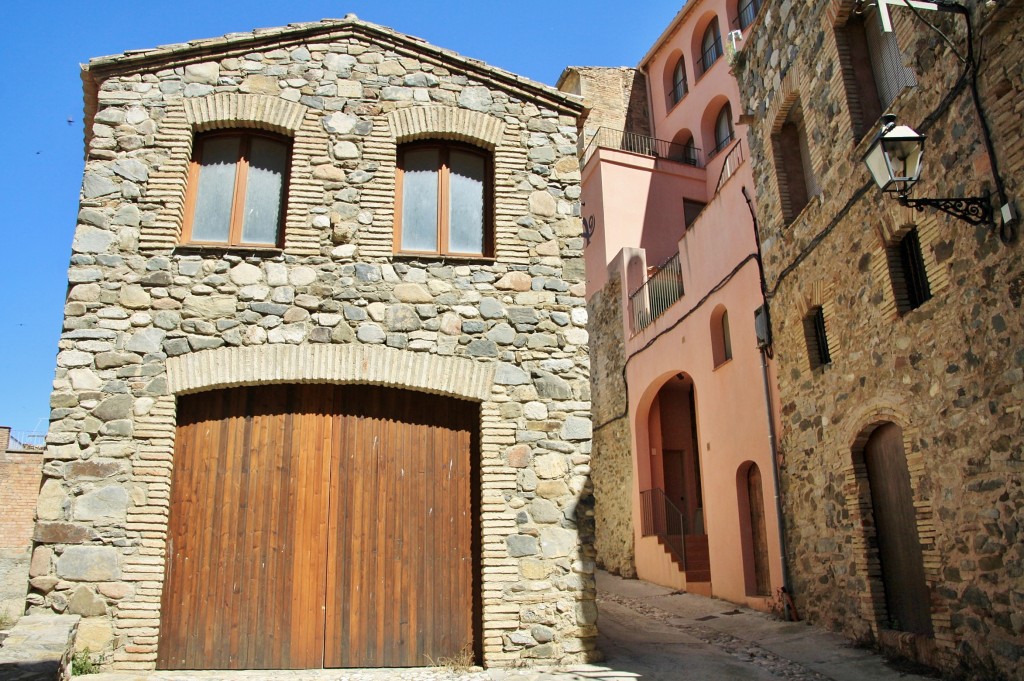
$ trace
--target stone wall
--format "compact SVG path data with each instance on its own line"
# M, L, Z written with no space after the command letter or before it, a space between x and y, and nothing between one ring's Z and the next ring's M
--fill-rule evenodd
M32 546L32 530L35 517L36 498L39 491L42 465L42 452L0 451L0 509L4 509L0 516L0 615L16 618L24 613L28 584L28 569Z
M964 670L989 678L1023 678L1024 596L1019 588L1024 570L1024 470L1020 407L1024 392L1024 317L1021 313L1024 268L1019 241L1005 246L994 232L932 212L911 213L875 189L861 160L878 126L870 121L862 138L855 134L835 35L854 3L837 1L814 3L768 3L748 39L744 62L737 65L745 107L754 118L750 141L775 335L782 414L783 487L789 560L797 608L809 618L862 641L877 641L951 671ZM923 176L916 196L973 196L995 187L963 68L945 43L904 8L892 8L898 41L919 82L899 95L890 108L900 121L928 135ZM892 421L902 428L935 634L932 642L892 635L887 626L867 481L857 451L876 424ZM972 11L979 39L984 35L980 90L1009 195L1019 197L1024 185L1020 119L1024 80L1019 56L1024 25L1020 2L1010 2L993 17L986 8ZM771 136L795 102L801 102L818 193L789 224L783 217L772 151ZM933 297L915 310L901 314L895 301L886 248L911 226L917 226ZM823 306L832 363L812 369L801 323L809 309ZM964 50L964 18L930 11L927 15Z
M560 89L583 97L588 109L585 125L587 134L592 135L601 127L646 136L652 135L648 108L647 79L641 71L627 67L568 67L558 82Z
M32 572L31 610L82 614L81 632L119 668L152 668L157 655L177 394L226 386L285 381L366 382L456 395L481 402L481 481L483 662L489 666L583 661L592 656L595 628L589 360L575 131L581 104L560 92L372 24L345 18L93 60L85 72L88 155L69 277L71 282L59 350ZM270 129L293 138L283 250L261 251L179 246L187 169L196 132L231 127ZM474 260L394 256L395 148L406 140L461 139L493 154L495 258Z
M609 572L632 578L636 576L632 511L633 472L632 437L629 425L627 395L624 372L625 356L625 342L622 319L621 276L610 276L605 287L592 295L588 304L591 336L591 384L594 426L592 459L596 533L595 547L598 565Z

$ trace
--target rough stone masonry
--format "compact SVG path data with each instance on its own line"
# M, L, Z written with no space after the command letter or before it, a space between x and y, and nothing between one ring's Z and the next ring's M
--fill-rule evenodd
M583 279L576 127L582 107L577 98L384 28L349 17L169 46L93 60L85 68L87 158L75 235L32 558L29 611L80 614L79 640L119 669L151 669L157 657L178 394L265 382L364 382L452 395L480 402L482 570L483 663L491 666L584 661L592 655L595 634L590 457L591 426L587 321ZM181 243L183 204L194 137L201 132L223 128L264 129L288 136L292 143L282 249L190 248ZM494 258L461 260L394 255L396 146L417 139L460 140L487 150L493 159Z

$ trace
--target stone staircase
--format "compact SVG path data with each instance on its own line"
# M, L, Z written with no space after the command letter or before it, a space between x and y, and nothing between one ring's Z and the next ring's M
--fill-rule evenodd
M685 575L687 584L704 582L711 583L711 578L708 539L706 534L699 535L677 535L659 536L658 540L672 560L673 564ZM686 565L685 567L679 557L680 547L685 549Z

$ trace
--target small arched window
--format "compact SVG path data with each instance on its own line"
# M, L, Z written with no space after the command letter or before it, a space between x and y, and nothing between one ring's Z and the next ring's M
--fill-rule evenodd
M279 245L284 214L284 202L290 147L287 139L257 131L235 131L204 134L197 137L188 179L183 236L185 243L237 246L273 247Z
M716 145L712 153L714 155L722 151L734 138L734 130L731 109L731 105L727 102L722 108L716 120L715 127L715 141Z
M711 341L713 353L713 363L716 368L732 359L731 336L727 309L720 304L711 314Z
M673 68L671 92L670 93L670 100L672 105L676 104L687 94L688 90L684 58L680 57Z
M396 207L395 252L483 257L492 254L491 238L492 210L490 156L483 150L460 144L436 141L404 145L399 150L396 194L400 203Z
M708 26L703 36L701 50L702 48L701 63L702 73L708 71L720 57L724 54L718 20L716 16Z

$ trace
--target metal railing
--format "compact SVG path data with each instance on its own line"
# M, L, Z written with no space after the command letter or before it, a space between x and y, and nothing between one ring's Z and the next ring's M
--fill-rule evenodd
M764 0L747 0L741 4L738 11L738 16L733 20L732 25L742 30L746 29L754 21L762 6Z
M45 449L45 442L46 434L29 431L14 431L10 431L9 449L13 451L33 451Z
M735 132L731 130L728 136L716 145L717 146L708 153L708 160L710 160L730 145L735 138Z
M729 152L724 161L715 192L717 194L723 186L746 160L742 142L742 137L735 146Z
M678 507L670 500L662 489L654 488L641 492L641 512L642 536L658 536L678 559L684 571L688 569L685 545L686 528L684 515Z
M698 63L701 71L697 74L698 78L708 71L724 54L723 46L721 36L717 36L714 42L702 55Z
M629 132L602 127L592 137L582 155L582 164L585 165L598 148L606 148L624 151L658 158L662 158L702 168L701 150L693 146L671 142Z
M688 84L686 80L684 80L674 83L670 93L673 106L681 101L688 93Z
M655 269L641 286L630 294L629 299L630 314L633 334L639 333L667 311L674 303L681 299L684 293L683 282L679 254L676 253Z

